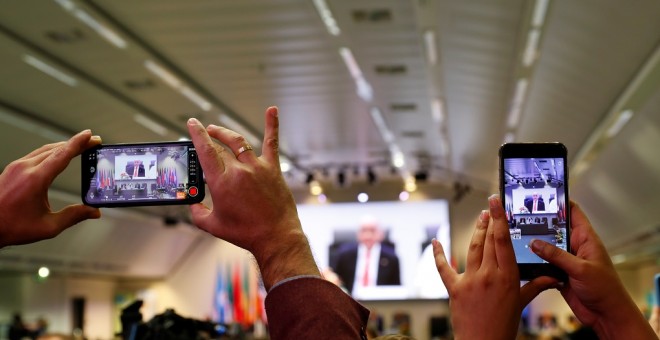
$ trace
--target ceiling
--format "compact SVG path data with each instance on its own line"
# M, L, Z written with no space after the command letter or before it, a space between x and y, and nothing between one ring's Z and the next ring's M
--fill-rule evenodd
M335 36L326 27L313 0L174 1L56 0L0 1L0 98L0 167L44 144L63 139L88 127L107 143L176 140L187 135L185 121L190 117L240 130L260 145L264 108L276 104L280 109L282 155L293 167L286 177L293 190L305 190L309 173L330 184L338 172L346 170L352 182L364 182L369 168L382 183L402 183L407 178L451 188L455 182L485 193L497 187L497 147L505 141L561 141L568 147L572 173L571 194L586 209L607 244L620 261L630 264L660 257L660 158L655 150L660 140L660 1L649 0L631 2L590 0L584 1L333 0L325 2L340 32ZM88 262L72 271L113 275L158 277L167 274L200 236L191 228L166 229L156 240L145 229L162 227L160 216L171 215L186 221L186 211L154 208L114 212L97 228L74 228L55 240L5 251L0 257L0 268L27 267L35 258L85 242L89 250L65 251L58 263ZM99 251L92 245L130 244L131 239L172 254L169 260L147 259L136 267L129 259ZM79 201L80 179L75 162L53 184L52 195L56 205ZM616 135L608 136L621 113L630 109L634 114ZM57 69L59 79L42 71L45 64ZM344 61L349 50L355 62L351 71ZM137 122L145 118L161 128L149 128ZM104 268L90 265L109 258ZM545 16L534 16L546 4ZM168 74L169 83L155 73ZM136 221L148 227L135 228Z

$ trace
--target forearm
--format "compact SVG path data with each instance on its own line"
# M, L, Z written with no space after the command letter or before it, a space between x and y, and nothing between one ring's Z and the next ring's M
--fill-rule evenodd
M599 319L594 326L594 330L598 335L600 339L649 339L654 340L658 338L649 323L631 299L627 296L626 303L620 304L616 307L611 309L608 313Z
M261 273L265 288L268 292L273 285L285 279L296 276L305 275L321 276L318 268L315 262L307 239L302 230L293 230L284 235L278 235L271 240L268 245L254 251L253 252Z
M321 278L300 278L277 286L270 291L265 301L266 311L269 323L271 340L285 339L366 339L365 332L369 311L354 300L335 285Z

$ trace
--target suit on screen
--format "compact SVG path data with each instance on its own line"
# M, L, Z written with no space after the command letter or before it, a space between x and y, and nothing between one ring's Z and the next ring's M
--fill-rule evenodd
M376 281L376 285L401 285L399 260L393 248L385 244L381 243L380 255L378 261L378 267ZM351 292L355 282L355 276L358 253L358 243L353 243L342 246L338 251L337 261L333 269L337 275L341 278L348 291Z

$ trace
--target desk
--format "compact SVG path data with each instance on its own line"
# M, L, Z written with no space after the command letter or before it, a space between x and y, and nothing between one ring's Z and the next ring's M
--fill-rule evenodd
M552 234L555 232L551 229L549 229L547 224L540 223L535 223L533 224L518 224L517 227L521 230L521 234L524 235L541 235Z

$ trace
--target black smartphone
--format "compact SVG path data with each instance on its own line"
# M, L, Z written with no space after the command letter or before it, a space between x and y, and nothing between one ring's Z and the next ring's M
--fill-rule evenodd
M528 244L534 239L543 240L564 250L570 251L570 206L568 182L567 150L562 143L505 143L499 149L500 167L500 193L508 221L510 233L520 273L521 280L530 280L539 276L552 276L564 281L568 278L566 273L557 267L546 262L531 251Z
M181 204L191 204L201 202L205 195L203 175L194 145L189 140L179 142L165 142L149 143L102 145L86 150L81 157L82 200L84 204L96 207L116 207Z

